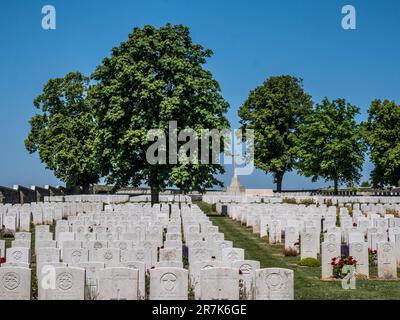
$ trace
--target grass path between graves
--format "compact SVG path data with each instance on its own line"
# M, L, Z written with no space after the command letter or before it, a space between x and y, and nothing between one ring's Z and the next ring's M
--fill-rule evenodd
M294 291L295 299L302 300L351 300L368 299L366 300L378 299L385 300L400 299L400 281L378 280L374 279L368 280L357 280L355 290L346 290L342 289L341 282L336 280L332 281L324 281L320 280L321 272L321 267L303 267L298 265L300 257L285 257L282 252L283 250L283 245L270 245L257 234L252 234L252 229L241 225L241 223L233 220L228 217L223 217L217 214L211 205L201 202L195 202L210 218L214 225L218 226L220 232L224 233L226 240L233 241L233 246L245 249L245 259L260 261L262 268L275 267L287 268L294 270ZM376 273L375 268L370 271L372 278Z

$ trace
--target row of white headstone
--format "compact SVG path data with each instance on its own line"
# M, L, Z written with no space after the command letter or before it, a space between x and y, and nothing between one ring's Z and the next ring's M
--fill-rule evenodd
M375 206L378 208L388 205L400 205L400 196L334 196L314 195L310 195L310 192L298 193L283 193L285 194L275 193L273 196L251 195L244 193L211 192L210 192L203 195L202 200L208 203L220 205L223 204L235 204L240 203L244 204L253 203L285 203L289 198L292 202L294 200L298 203L305 201L309 202L311 200L316 204L322 205L328 203L330 203L335 206L344 207L350 206L356 209L364 209L361 207L370 206Z
M253 228L253 233L259 233L261 237L268 237L269 244L278 244L284 241L285 250L300 250L301 259L310 257L317 258L321 253L322 273L322 278L328 278L332 276L332 258L341 256L341 245L346 244L349 248L349 254L357 261L356 268L357 273L369 277L369 251L377 250L378 277L385 279L397 278L397 267L400 263L400 218L393 215L374 210L376 205L362 206L363 210L353 209L351 217L347 208L328 207L324 205L317 206L313 205L308 206L291 204L232 204L228 205L228 214L233 219L241 221L241 223ZM391 204L389 209L400 211L400 206ZM320 241L322 233L323 239L322 245ZM337 215L339 209L339 220Z
M38 300L62 299L144 299L146 295L146 278L149 282L149 299L188 299L191 294L197 299L293 299L293 270L274 268L260 269L259 261L245 260L243 248L233 248L233 242L224 240L223 234L196 205L178 204L165 204L152 207L148 204L117 204L105 205L101 211L102 204L94 203L85 203L78 207L76 203L51 204L47 203L30 206L8 206L3 215L3 219L11 216L20 221L21 212L29 212L33 218L33 212L52 212L47 225L38 224L35 228L35 246L32 247L31 234L27 232L17 232L10 248L5 251L4 244L0 244L0 253L6 251L6 262L0 266L0 299L29 299L31 295L31 249L36 256L36 274L38 286ZM183 268L184 256L188 250L188 270ZM55 233L50 232L49 224L56 220Z

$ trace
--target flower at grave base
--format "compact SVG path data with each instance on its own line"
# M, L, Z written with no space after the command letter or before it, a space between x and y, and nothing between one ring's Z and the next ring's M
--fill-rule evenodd
M344 265L344 260L342 259L339 260L339 265L342 266Z
M332 260L332 261L336 261L337 257L333 257Z
M351 256L348 257L349 260L353 260L353 257Z
M357 227L357 223L353 223L353 227Z
M240 269L239 271L239 275L242 275L243 273Z
M333 267L334 265L335 267L336 263L332 261L331 264Z
M212 256L211 259L213 259L213 260L217 258L214 256Z
M0 264L5 263L6 263L6 258L4 257L0 257Z

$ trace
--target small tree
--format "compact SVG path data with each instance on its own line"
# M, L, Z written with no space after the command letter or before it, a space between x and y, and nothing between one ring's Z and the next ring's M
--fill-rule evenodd
M362 182L360 186L363 188L369 188L371 186L369 182L370 181L366 181Z
M34 106L41 111L30 120L31 130L25 142L25 146L30 153L38 152L41 160L47 168L53 171L55 176L71 186L79 186L84 193L89 193L89 185L99 181L99 166L94 152L95 126L91 107L88 103L87 94L89 79L77 72L68 74L63 78L49 80L43 89L43 93L34 100Z
M366 149L360 130L360 126L355 122L355 117L359 112L359 108L346 102L344 98L331 101L326 98L321 103L316 105L312 112L307 118L305 124L300 127L300 134L297 147L298 157L297 167L300 173L311 178L315 182L320 176L326 180L333 180L334 184L334 192L337 194L339 183L359 182L360 174L364 160L364 153Z
M371 178L372 182L375 187L382 187L386 185L399 185L400 175L400 106L393 101L385 100L374 100L371 105L368 111L368 121L363 124L363 132L369 148L370 156L371 160L375 166L371 173Z
M272 173L277 187L277 192L281 191L284 174L292 170L297 156L295 151L295 147L299 131L299 127L303 122L306 116L310 111L312 107L311 96L304 92L301 79L286 75L268 78L263 85L250 92L249 97L240 108L238 113L241 120L242 129L254 129L254 157L256 167L268 173Z

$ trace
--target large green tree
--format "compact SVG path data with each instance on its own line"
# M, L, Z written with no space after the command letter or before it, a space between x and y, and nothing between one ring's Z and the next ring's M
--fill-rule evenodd
M353 183L358 182L361 176L360 172L364 161L364 153L366 149L362 136L359 123L358 125L355 118L359 111L359 107L346 103L345 99L339 99L331 101L326 98L320 103L315 106L312 113L307 117L306 121L300 128L300 134L297 145L298 155L298 160L297 167L300 173L309 177L314 181L321 177L326 180L333 180L335 193L337 194L339 183Z
M382 187L386 185L398 186L400 179L400 106L393 101L385 100L374 100L371 105L368 111L368 121L363 124L363 130L369 149L371 160L375 166L371 173L371 178L372 182L375 187Z
M94 148L95 132L95 125L90 104L88 103L87 94L90 80L77 72L68 74L63 78L51 79L45 85L42 93L34 101L34 106L40 111L30 120L31 130L25 142L27 150L31 153L38 152L41 160L47 168L53 171L56 177L74 187L80 187L84 193L88 193L90 185L99 181L99 167Z
M281 191L284 174L292 170L297 156L295 151L295 147L298 135L298 128L303 122L305 117L310 111L312 107L311 96L304 92L301 79L287 75L268 78L262 85L251 91L249 97L240 108L238 113L240 117L241 129L254 129L254 159L256 167L268 173L272 173L277 187L277 192Z
M128 185L137 186L144 182L151 186L152 203L158 202L158 193L169 186L177 186L184 192L195 190L201 191L214 185L223 185L214 175L223 172L223 166L216 164L188 164L184 163L150 164L146 158L146 152L152 143L148 141L147 136L150 129L160 129L167 133L165 138L169 139L168 129L170 121L177 121L177 131L187 128L192 128L199 132L201 128L212 129L220 129L230 127L225 115L228 105L221 95L219 84L203 66L212 54L211 50L205 50L201 45L192 43L188 27L168 24L160 28L149 26L134 29L126 41L113 49L110 57L106 58L93 74L93 78L96 82L91 91L91 98L98 127L96 146L101 159L102 171L107 181L117 188ZM179 142L177 148L179 149L183 142ZM167 146L167 154L171 149Z

